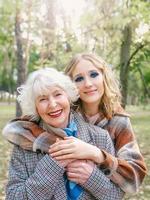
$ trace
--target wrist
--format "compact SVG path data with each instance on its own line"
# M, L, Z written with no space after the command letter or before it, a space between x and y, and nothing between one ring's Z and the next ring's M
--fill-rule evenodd
M95 146L95 148L93 160L95 163L100 164L103 162L105 158L102 152L99 148Z

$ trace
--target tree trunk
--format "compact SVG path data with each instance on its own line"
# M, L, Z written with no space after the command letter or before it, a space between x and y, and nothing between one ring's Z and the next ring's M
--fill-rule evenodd
M129 24L127 25L126 25L123 31L123 40L121 45L120 60L120 81L121 85L122 101L122 106L125 108L127 102L128 86L128 80L129 70L129 66L128 62L130 58L130 49L132 37L132 32L131 25Z
M17 87L18 87L25 82L27 72L27 68L25 64L25 61L23 53L23 44L21 34L21 29L20 27L21 23L20 16L20 12L18 9L16 13L15 26L15 33L17 49L16 51L17 57ZM16 115L17 117L21 115L22 113L20 106L16 100ZM18 91L17 94L18 96Z
M54 59L55 55L54 57L55 53L54 53L56 46L55 48L56 36L56 10L57 4L56 6L57 1L55 0L50 0L52 1L46 0L45 1L46 6L45 23L42 28L42 43L41 58L42 64L44 67L46 59L50 60Z

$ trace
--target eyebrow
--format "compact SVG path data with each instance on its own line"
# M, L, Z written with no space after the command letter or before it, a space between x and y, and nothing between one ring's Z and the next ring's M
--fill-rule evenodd
M54 92L53 90L54 94L56 92L62 92L64 90L61 88L56 89Z
M37 97L37 99L48 96L46 95L40 95Z
M80 73L76 75L72 78L74 79L80 76L82 76L82 74Z

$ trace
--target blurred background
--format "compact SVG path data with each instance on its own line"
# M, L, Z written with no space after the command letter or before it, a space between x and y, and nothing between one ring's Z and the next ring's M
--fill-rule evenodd
M77 53L86 52L92 52L101 56L114 70L120 82L123 99L122 104L131 115L131 119L139 145L144 156L148 167L150 166L150 152L149 148L150 142L150 71L150 0L71 0L0 0L0 132L8 121L16 116L21 115L21 110L16 100L16 88L26 81L27 74L39 68L47 66L55 68L63 71L70 58ZM0 200L4 199L4 188L7 182L7 170L11 149L11 145L6 142L0 134ZM138 194L125 197L125 199L146 200L150 199L150 178L148 174Z

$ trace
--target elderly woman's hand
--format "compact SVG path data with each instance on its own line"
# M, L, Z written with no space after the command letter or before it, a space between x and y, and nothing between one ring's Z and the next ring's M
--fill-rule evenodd
M86 183L90 176L91 176L91 172L92 173L95 166L95 165L92 161L86 160L76 160L67 165L67 176L69 180L77 183L82 185L82 184Z
M65 137L64 140L58 141L52 145L51 146L49 152L51 156L57 160L74 159L84 159L91 160L97 163L99 163L103 162L104 158L102 153L100 149L99 149L95 146L87 143L77 138L71 136L69 137Z
M61 160L57 161L59 164L65 168L74 161L76 160L74 159L68 159L64 160Z

